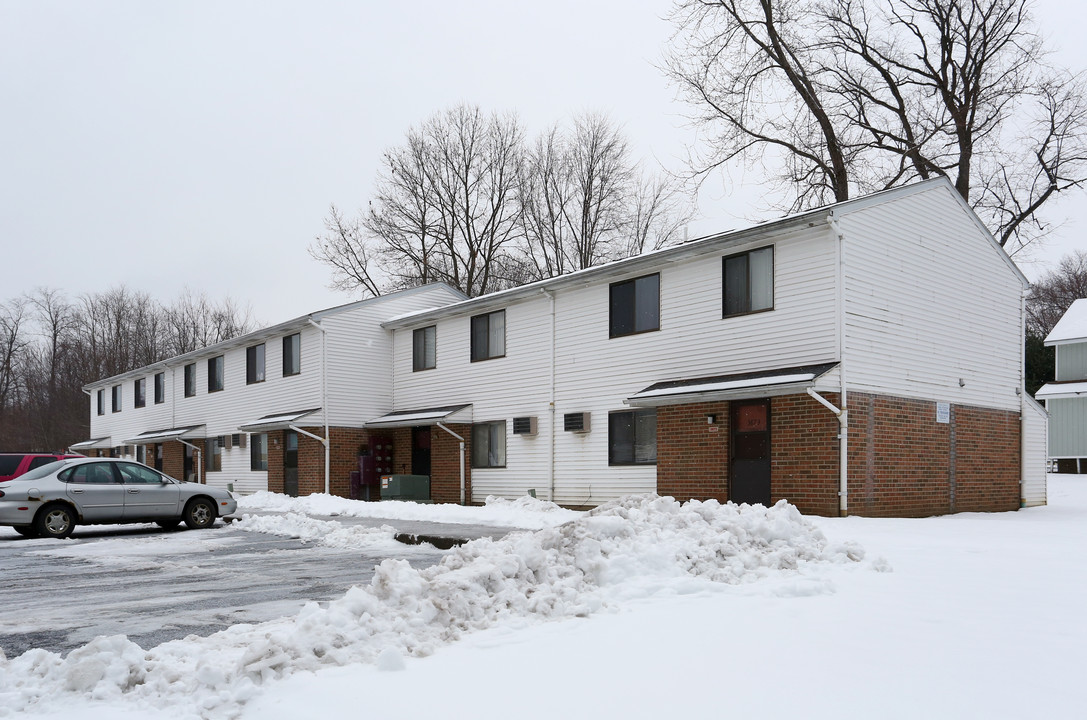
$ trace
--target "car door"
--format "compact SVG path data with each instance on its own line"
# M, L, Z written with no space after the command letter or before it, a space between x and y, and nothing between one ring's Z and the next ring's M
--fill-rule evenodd
M114 522L122 519L125 496L125 491L110 463L98 462L81 464L71 469L65 477L67 495L77 507L85 523Z
M129 520L138 520L179 517L180 513L180 488L178 484L146 466L133 463L120 462L116 466L125 488L124 501L124 519Z

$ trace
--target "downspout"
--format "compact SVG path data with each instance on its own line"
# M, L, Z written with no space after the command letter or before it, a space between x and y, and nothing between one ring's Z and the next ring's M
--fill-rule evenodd
M556 425L556 306L554 293L545 288L541 291L549 297L550 307L551 342L549 405L550 425L549 438L548 475L549 480L548 497L548 502L554 502L555 482L555 473Z
M1027 480L1027 459L1028 446L1026 428L1026 400L1025 377L1026 353L1026 301L1030 292L1029 288L1025 288L1021 291L1020 308L1021 319L1020 336L1020 347L1022 348L1020 368L1020 378L1019 385L1016 389L1016 393L1019 397L1020 423L1020 507L1025 507L1025 487ZM1045 457L1048 461L1048 434L1045 451Z
M466 503L465 460L465 439L438 421L436 425L443 430L451 435L459 441L459 458L460 480L460 503L463 507Z
M321 332L321 361L322 403L324 422L324 432L325 436L323 440L309 433L302 432L306 435L320 440L324 446L324 494L330 494L330 453L328 413L327 372L327 331L319 324L315 322L311 318L306 321Z
M845 335L844 264L844 233L832 210L827 214L827 222L836 235L838 243L838 260L836 290L838 351L840 388L840 409L835 407L809 388L807 392L834 412L840 424L839 441L839 514L843 517L848 516L848 413L844 333Z
M327 436L327 424L326 427L326 437L322 438L318 436L292 424L288 424L289 429L318 441L324 446L325 452L325 494L329 494L329 470L328 466L329 458L329 442Z

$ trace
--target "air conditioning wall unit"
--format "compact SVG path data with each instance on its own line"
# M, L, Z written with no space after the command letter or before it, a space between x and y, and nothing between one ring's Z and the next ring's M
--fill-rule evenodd
M535 436L538 432L538 423L536 415L528 417L517 417L513 418L513 434L518 435Z
M565 432L586 433L590 432L590 422L591 412L577 412L575 413L565 413L563 419L563 427Z
M232 446L240 448L245 449L247 445L247 434L243 433L234 433L231 437Z

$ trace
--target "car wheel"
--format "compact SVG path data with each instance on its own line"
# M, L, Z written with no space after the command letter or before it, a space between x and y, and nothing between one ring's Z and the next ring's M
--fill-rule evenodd
M196 498L187 504L184 511L184 521L188 528L193 529L200 529L208 527L212 525L216 517L216 511L215 507L209 500L202 498Z
M175 529L181 524L181 519L173 519L156 521L157 525L164 529L171 530Z
M62 504L46 505L36 516L33 527L34 531L40 536L61 539L66 538L71 535L75 525L76 519L74 511L69 507Z
M37 537L37 533L35 529L32 525L25 525L23 526L13 526L13 529L22 536L30 538Z

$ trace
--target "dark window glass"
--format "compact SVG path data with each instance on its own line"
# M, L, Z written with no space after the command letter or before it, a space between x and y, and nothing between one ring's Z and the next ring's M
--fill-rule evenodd
M116 413L122 411L122 390L120 385L116 385L112 387L112 412Z
M155 404L162 404L165 400L165 373L157 373L154 377L154 400Z
M14 454L12 455L0 455L0 475L11 475L16 472L24 456L20 454Z
M773 247L771 246L723 258L723 315L726 316L772 309L774 301L773 282Z
M139 408L145 407L146 403L146 378L139 378L134 383L134 407Z
M43 456L41 457L32 458L28 467L28 471L56 461L58 459L54 456Z
M436 368L436 325L413 330L413 371Z
M208 373L208 393L224 390L224 359L222 355L209 359L207 363Z
M222 463L222 452L223 444L218 436L207 439L205 443L205 470L209 472L214 472L221 471Z
M84 484L111 484L117 482L109 463L89 463L79 465L73 468L60 478L66 482Z
M104 389L99 389L97 392L97 413L99 416L104 415Z
M251 470L256 471L264 471L268 469L267 445L267 434L260 433L258 434L251 434L249 439L251 452Z
M163 477L156 472L144 466L127 463L117 463L116 467L122 479L122 482L126 484L135 484L154 485L161 484Z
M632 411L616 412L609 414L609 465L656 464L656 409L640 409Z
M471 361L473 362L505 356L505 311L501 310L487 314L471 317Z
M283 338L283 376L295 375L300 373L300 334L294 334Z
M660 274L646 276L610 285L609 308L610 323L609 336L614 337L659 330L660 325Z
M196 395L196 368L195 363L184 366L184 393L185 397L191 397Z
M259 383L265 381L265 345L264 343L247 348L247 384Z
M479 468L506 467L506 421L499 421L474 424L472 430L472 468Z

